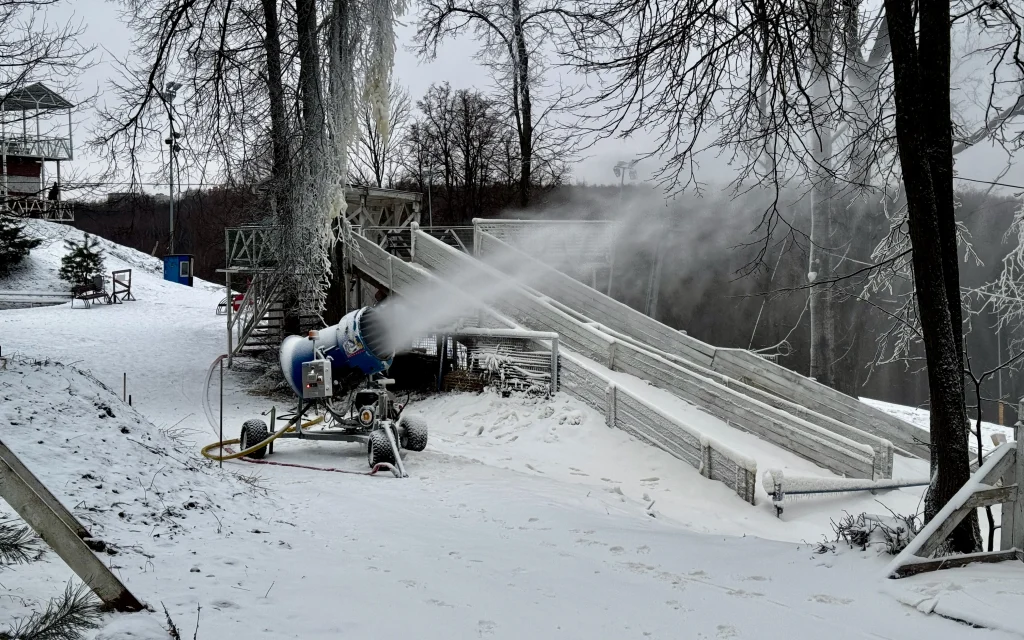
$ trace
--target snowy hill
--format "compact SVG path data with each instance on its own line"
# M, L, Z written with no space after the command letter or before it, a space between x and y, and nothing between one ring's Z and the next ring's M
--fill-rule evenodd
M165 639L162 604L189 638L198 619L198 638L364 638L386 636L422 638L718 638L1005 637L913 612L878 590L877 573L886 562L873 551L815 555L813 547L843 510L879 512L878 500L905 514L916 507L921 493L908 491L805 502L778 519L765 499L753 507L676 459L605 425L602 417L562 393L549 400L481 394L431 396L410 408L428 419L432 435L427 450L406 459L411 477L403 480L238 462L210 465L198 456L198 446L216 439L201 410L206 370L224 347L224 318L213 313L222 291L212 286L193 289L162 281L156 259L111 245L107 268L124 264L135 269L136 302L83 309L64 305L0 312L0 344L5 355L18 354L0 374L0 436L61 499L119 553L103 559L154 613L107 617L95 639ZM57 593L72 575L53 554L40 563L3 569L0 579L0 626ZM272 461L365 472L365 451L356 444L282 441ZM225 435L235 437L242 422L286 401L250 394L247 373L225 371ZM35 267L18 282L46 286L63 250L56 242L34 252ZM68 232L48 223L34 223L43 232ZM132 407L120 398L125 374Z
M26 221L26 235L43 240L40 246L32 250L28 258L12 273L6 278L0 278L0 289L9 291L64 292L70 290L67 284L57 277L61 259L67 252L65 240L83 241L85 233L73 227L46 221L31 219ZM161 259L93 235L97 238L104 253L106 276L109 282L109 271L129 268L133 269L133 277L148 275L162 281L163 263ZM219 286L197 280L197 286L206 290L222 290Z

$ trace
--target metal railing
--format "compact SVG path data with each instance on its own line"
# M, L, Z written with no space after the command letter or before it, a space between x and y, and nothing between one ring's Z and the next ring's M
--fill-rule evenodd
M278 302L280 286L285 274L279 272L255 273L235 312L232 304L228 303L228 329L229 367L232 357L239 354L274 303Z
M230 227L225 229L225 239L226 255L225 268L232 269L255 270L273 268L278 264L278 248L283 227L251 225L252 226Z
M10 137L0 140L0 150L4 151L7 156L44 158L48 160L69 160L73 159L71 139L64 137L30 137Z
M24 197L0 195L0 212L20 217L28 217L61 222L74 222L74 208L73 203L62 201L54 201L28 196Z

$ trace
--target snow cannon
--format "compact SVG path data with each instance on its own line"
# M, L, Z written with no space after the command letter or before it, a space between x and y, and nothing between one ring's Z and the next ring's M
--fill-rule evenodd
M356 387L367 377L384 371L390 367L394 354L387 339L386 326L379 307L365 307L346 314L338 324L322 329L313 338L294 335L286 337L280 348L280 362L284 376L293 390L299 397L303 397L303 364L318 359L321 355L331 362L329 368L332 387L326 396L338 396Z

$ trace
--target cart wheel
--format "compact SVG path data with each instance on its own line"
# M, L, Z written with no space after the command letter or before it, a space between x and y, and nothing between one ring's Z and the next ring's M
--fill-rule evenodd
M381 429L377 429L370 433L367 443L367 448L368 464L372 468L381 463L396 464L396 459L387 434Z
M401 435L401 445L403 449L418 452L424 450L427 444L428 438L428 428L426 420L422 417L418 415L402 415L399 424L399 431Z
M267 426L265 422L259 419L250 419L243 424L240 437L240 448L244 450L268 439L270 434ZM261 459L267 454L267 446L263 446L245 457L256 459Z

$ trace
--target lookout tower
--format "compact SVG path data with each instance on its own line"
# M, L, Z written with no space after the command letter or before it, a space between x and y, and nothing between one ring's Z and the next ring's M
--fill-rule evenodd
M72 205L62 199L61 162L73 160L72 131L72 110L74 105L42 83L38 82L11 91L0 99L0 154L2 161L0 168L0 212L19 216L71 222L74 218ZM55 163L53 175L49 172L47 163Z

